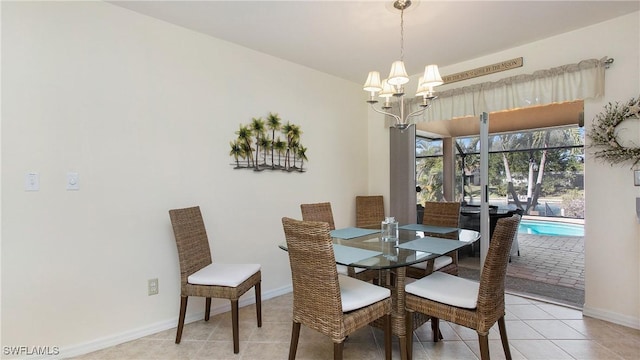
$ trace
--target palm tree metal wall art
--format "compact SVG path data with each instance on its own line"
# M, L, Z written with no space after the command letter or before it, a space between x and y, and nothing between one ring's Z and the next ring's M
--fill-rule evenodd
M234 158L233 169L251 169L255 171L270 170L276 170L290 172L304 172L304 165L307 160L307 148L300 143L302 132L299 126L288 122L282 125L282 119L275 113L271 113L265 118L253 118L249 125L240 124L239 129L235 132L237 136L230 144L231 152L228 154Z

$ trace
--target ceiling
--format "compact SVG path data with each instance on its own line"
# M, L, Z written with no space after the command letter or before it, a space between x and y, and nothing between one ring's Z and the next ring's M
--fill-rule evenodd
M369 70L378 70L385 78L391 62L400 58L400 14L392 5L391 1L199 1L119 1L108 1L115 5L234 43L358 83L363 83ZM639 1L444 1L414 0L412 5L404 14L404 57L409 75L421 73L427 64L434 63L441 67L472 59L587 26L640 10Z
M489 125L488 132L492 134L513 132L527 130L567 126L583 126L584 104L582 100L566 102L493 112L489 114ZM416 129L420 135L430 138L441 138L472 136L480 134L480 122L478 117L468 117L416 123Z

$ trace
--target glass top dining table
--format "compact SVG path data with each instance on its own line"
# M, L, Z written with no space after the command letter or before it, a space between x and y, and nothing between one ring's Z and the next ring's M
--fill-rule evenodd
M387 281L380 281L379 285L389 287L392 292L393 305L392 310L392 326L393 334L399 338L401 358L407 359L407 330L405 324L405 296L404 289L406 281L406 267L415 264L427 261L427 273L433 269L433 259L471 244L480 238L480 233L473 230L424 225L420 224L411 224L399 226L398 237L392 241L382 240L380 229L344 228L331 231L334 248L336 263L354 267L381 271L379 279L387 279ZM430 318L418 313L414 313L414 329L425 323ZM286 243L278 245L281 249L287 250Z
M473 230L417 224L399 226L398 238L390 241L382 238L380 229L347 228L332 230L331 234L334 245L334 252L337 264L369 269L390 269L407 266L432 259L471 244L479 239L480 233ZM282 250L287 250L286 243L278 245Z

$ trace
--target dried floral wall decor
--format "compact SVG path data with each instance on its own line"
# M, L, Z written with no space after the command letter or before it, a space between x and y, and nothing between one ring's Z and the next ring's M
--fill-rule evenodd
M299 126L288 122L282 125L282 119L275 113L271 113L265 118L253 118L250 124L246 125L240 124L236 139L230 142L231 152L228 154L234 158L233 169L251 169L255 171L270 170L275 170L289 172L304 172L304 164L308 159L306 154L307 148L300 143L302 132Z
M614 104L610 103L604 107L604 111L596 115L591 128L587 135L592 141L591 147L598 149L594 153L596 157L612 164L626 163L630 161L632 169L640 163L640 144L631 144L634 146L625 146L621 145L617 138L616 129L620 124L629 119L640 119L640 96L621 104L617 102Z

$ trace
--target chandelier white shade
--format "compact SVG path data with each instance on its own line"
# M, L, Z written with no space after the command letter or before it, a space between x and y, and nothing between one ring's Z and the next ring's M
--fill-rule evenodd
M409 82L409 79L405 69L404 63L401 59L392 63L391 70L388 79L388 83L392 85L403 85Z
M382 90L382 85L380 80L380 76L379 72L375 71L371 71L368 75L367 79L363 88L366 92L367 91L374 93Z
M430 105L432 100L436 98L434 94L433 88L443 84L437 65L432 64L425 66L425 71L423 76L419 80L416 96L422 96L422 103L420 103L420 109L405 115L404 110L404 85L409 82L409 78L407 74L403 60L403 45L404 22L403 18L404 10L411 5L411 1L407 0L398 0L394 2L393 6L401 12L401 52L400 59L392 63L388 78L381 80L379 71L370 71L362 89L370 93L370 97L367 101L376 112L393 117L395 121L394 127L401 129L405 129L410 125L409 118L422 114ZM384 98L384 103L381 108L385 110L393 109L391 99L393 97L397 98L397 114L377 109L374 105L377 103L376 96Z
M431 65L426 65L423 80L424 82L419 85L424 85L429 87L433 87L441 85L444 83L439 73L438 66L433 64Z

